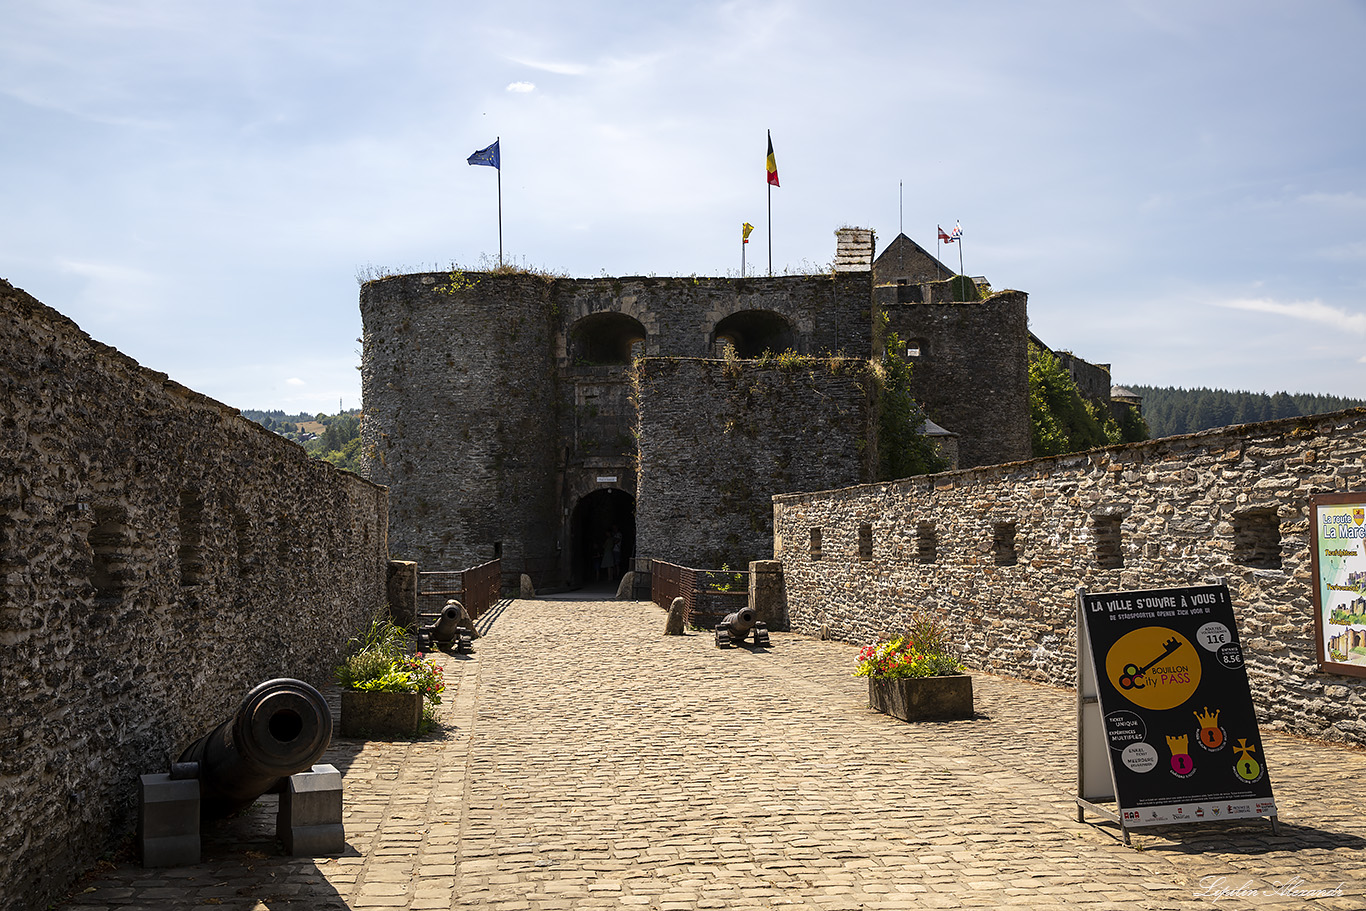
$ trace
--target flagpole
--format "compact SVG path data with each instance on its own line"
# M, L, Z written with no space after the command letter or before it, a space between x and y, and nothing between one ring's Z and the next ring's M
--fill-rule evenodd
M768 274L770 278L773 274L772 263L772 236L771 225L772 221L771 214L771 195L772 185L770 182L767 186L767 206L768 228Z
M502 267L503 263L503 241L502 218L501 191L501 159L497 169L498 205L499 247L499 266ZM500 137L496 137L495 145L498 145L500 151Z
M899 180L899 234L904 234L904 182Z

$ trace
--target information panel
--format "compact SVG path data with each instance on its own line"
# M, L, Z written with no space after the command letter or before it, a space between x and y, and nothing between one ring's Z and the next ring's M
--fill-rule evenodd
M1366 587L1366 495L1365 493L1321 495L1311 498L1312 553L1314 578L1315 622L1319 666L1322 670L1345 675L1366 676Z
M1224 584L1194 587L1081 595L1089 649L1120 819L1128 827L1275 815L1276 811L1228 591Z

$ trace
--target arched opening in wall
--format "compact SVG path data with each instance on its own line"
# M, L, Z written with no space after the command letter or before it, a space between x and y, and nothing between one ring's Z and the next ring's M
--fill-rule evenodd
M758 358L766 352L781 353L790 349L796 351L797 339L790 325L784 317L772 311L749 310L739 312L726 317L718 323L714 332L713 347L719 351L727 345L734 350L736 356L743 359Z
M570 331L569 355L574 365L587 366L618 365L629 364L633 358L643 354L647 335L643 325L632 317L619 313L609 312L589 315L577 321Z
M904 356L909 359L917 359L925 357L929 354L929 347L928 340L921 338L912 338L905 341L905 347Z
M635 550L635 499L629 494L614 487L594 491L581 498L572 511L571 522L571 555L570 586L600 586L615 589L623 573L628 569Z

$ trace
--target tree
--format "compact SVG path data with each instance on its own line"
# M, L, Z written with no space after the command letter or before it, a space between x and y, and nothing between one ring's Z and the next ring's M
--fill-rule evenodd
M881 387L879 400L878 431L879 479L886 480L942 471L948 467L934 443L923 430L927 418L921 407L913 398L910 390L911 368L902 355L905 345L894 332L887 335L880 367Z
M1031 421L1031 447L1034 456L1054 455L1094 448L1120 441L1120 430L1102 409L1088 404L1082 397L1071 377L1049 350L1031 345L1029 376L1029 398ZM1112 426L1107 434L1107 423Z

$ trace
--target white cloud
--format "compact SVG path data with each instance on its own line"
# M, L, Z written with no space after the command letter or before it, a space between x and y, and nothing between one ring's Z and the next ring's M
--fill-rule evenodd
M291 377L285 381L287 385L294 386L305 386L306 382L302 379L297 377Z
M535 84L527 81L518 81L512 83L507 86L506 91L514 93L529 93L535 90Z
M581 64L571 64L548 61L538 61L516 58L507 58L512 62L522 66L558 75L579 76L588 72L588 66Z
M1366 314L1351 313L1343 309L1327 305L1318 300L1282 302L1266 299L1236 299L1227 301L1216 302L1216 306L1232 309L1272 314L1288 317L1294 320L1320 324L1359 335L1366 335Z

